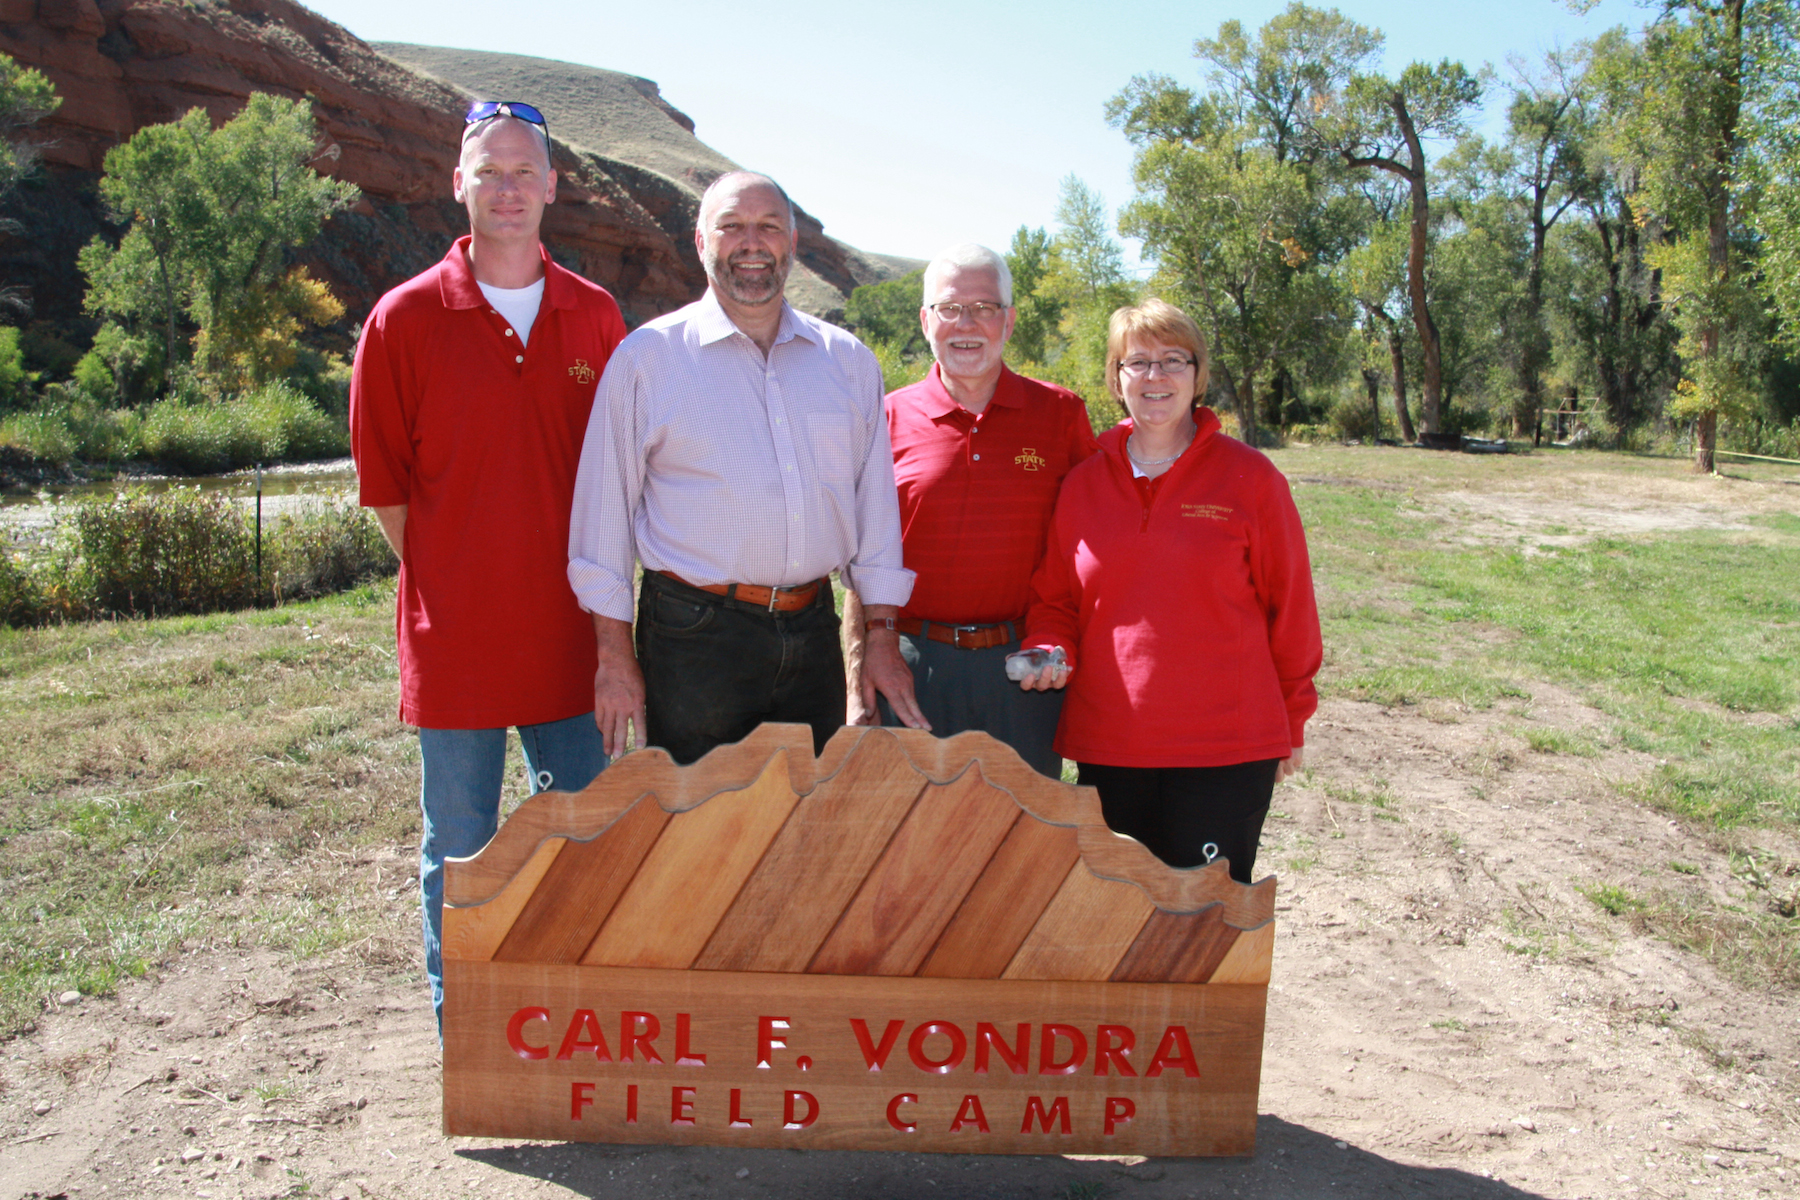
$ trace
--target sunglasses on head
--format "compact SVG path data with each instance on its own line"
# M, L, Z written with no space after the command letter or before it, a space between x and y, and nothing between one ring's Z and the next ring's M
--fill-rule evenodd
M465 117L465 126L473 125L498 116L512 117L540 127L547 133L547 120L537 108L527 103L515 101L477 101L472 103Z

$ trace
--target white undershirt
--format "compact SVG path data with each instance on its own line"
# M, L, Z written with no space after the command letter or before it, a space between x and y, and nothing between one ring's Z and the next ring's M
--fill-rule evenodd
M505 289L477 281L481 291L491 306L507 320L523 347L527 342L530 331L540 307L545 285L545 280L541 278L527 287L515 289Z

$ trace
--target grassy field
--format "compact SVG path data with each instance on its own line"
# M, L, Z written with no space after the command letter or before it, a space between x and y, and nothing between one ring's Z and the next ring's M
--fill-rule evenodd
M1532 727L1533 750L1581 756L1617 744L1654 755L1656 768L1617 786L1735 854L1752 904L1711 903L1675 890L1596 888L1588 899L1765 986L1800 986L1800 866L1762 843L1791 844L1800 816L1800 492L1787 470L1730 468L1745 480L1694 480L1674 461L1583 453L1497 459L1396 450L1318 448L1277 451L1309 527L1325 627L1324 693L1426 709L1528 707L1535 687L1569 688L1608 717L1602 733ZM192 946L266 945L304 956L353 945L399 969L413 969L411 931L383 927L376 898L412 888L417 742L396 720L391 583L282 609L198 618L79 625L0 633L0 1037L23 1028L64 989L95 994ZM1686 528L1644 527L1654 513L1685 515ZM1592 534L1610 513L1627 531Z

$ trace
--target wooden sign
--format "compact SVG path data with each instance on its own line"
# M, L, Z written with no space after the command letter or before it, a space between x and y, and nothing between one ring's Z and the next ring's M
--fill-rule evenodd
M1253 1150L1276 880L1245 886L1230 880L1224 864L1176 870L1104 826L1096 793L1043 777L985 733L938 739L917 731L846 727L814 762L807 726L771 724L683 769L657 749L627 755L580 794L543 793L525 802L477 857L448 863L444 927L444 1127L447 1134L588 1141L1004 1153L1250 1154Z

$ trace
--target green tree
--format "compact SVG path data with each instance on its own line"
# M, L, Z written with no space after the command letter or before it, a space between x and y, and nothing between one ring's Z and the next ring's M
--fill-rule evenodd
M1640 186L1631 199L1641 218L1664 226L1667 238L1649 250L1681 336L1682 376L1669 412L1695 421L1695 470L1713 471L1719 418L1750 415L1759 400L1764 352L1763 303L1757 290L1751 231L1758 197L1752 133L1758 111L1792 90L1780 70L1794 36L1795 14L1793 0L1666 0L1645 31L1641 56L1614 59L1614 65L1629 72L1609 81L1619 92L1636 95L1635 103L1616 105L1615 152L1638 169Z
M1059 308L1061 352L1056 356L1055 380L1087 398L1091 414L1109 412L1110 397L1104 375L1107 328L1113 310L1134 300L1137 291L1125 274L1122 249L1112 234L1109 212L1102 196L1072 174L1063 179L1055 217L1059 228L1051 239L1044 272L1037 293ZM1103 414L1097 424L1106 424Z
M1015 363L1043 364L1048 361L1059 330L1062 313L1062 303L1042 290L1050 266L1051 238L1045 229L1021 226L1014 234L1006 259L1012 277L1013 301L1017 314L1014 331L1008 347L1008 357Z
M58 108L62 101L46 76L34 69L21 66L9 56L0 53L0 200L35 167L39 157L38 147L22 136L25 131Z
M924 268L901 277L855 288L845 306L845 322L865 343L889 345L900 357L917 355L928 350L921 326L919 313L923 303L923 284Z
M334 321L343 311L324 286L288 264L289 252L312 241L331 214L355 202L355 186L319 175L312 165L322 156L335 156L335 146L320 150L309 103L257 93L240 114L215 130L199 108L172 124L146 127L107 154L101 192L116 217L132 224L116 248L98 238L82 251L90 311L128 324L154 323L164 332L166 362L178 362L177 324L185 320L197 329L193 343L195 367L230 387L258 383L280 374L294 364L301 327Z
M1426 433L1439 432L1443 394L1442 346L1428 296L1427 261L1431 227L1428 164L1423 139L1458 137L1465 131L1467 113L1480 99L1483 85L1459 63L1444 60L1435 65L1412 62L1395 79L1376 73L1356 73L1338 94L1320 97L1309 120L1308 137L1317 148L1337 154L1348 168L1385 171L1407 185L1410 207L1407 279L1408 301L1422 351L1422 422Z

